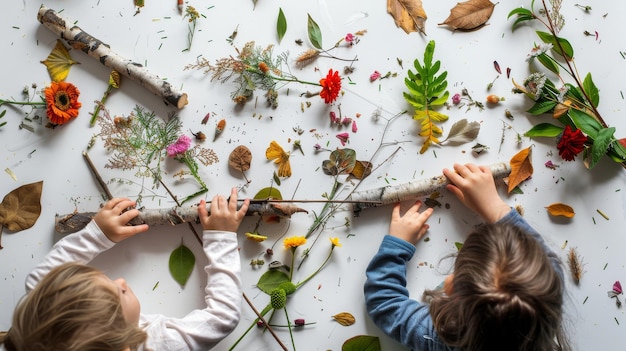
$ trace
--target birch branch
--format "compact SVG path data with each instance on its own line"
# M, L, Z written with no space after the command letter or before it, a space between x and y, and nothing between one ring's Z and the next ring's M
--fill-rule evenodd
M373 207L390 204L417 198L423 196L429 195L436 192L444 190L449 183L448 179L444 175L440 175L426 179L416 180L397 185L390 185L383 187L355 192L349 198L355 202L353 208L353 212L357 217L363 208ZM509 165L505 163L497 163L489 166L495 179L500 179L509 176L511 170Z
M151 225L176 225L184 223L198 222L197 205L192 206L159 209L140 209L140 214L128 223L132 225L146 224ZM275 216L283 218L289 218L292 214L302 212L307 213L309 212L292 204L256 203L251 203L246 213L246 216ZM55 232L62 234L68 234L73 233L82 229L92 220L97 212L75 212L70 214L55 216ZM207 209L210 214L210 204L207 204Z
M152 93L163 98L166 101L174 105L179 109L183 108L188 103L187 94L179 91L166 81L153 74L140 64L127 59L112 51L109 46L98 39L85 32L78 26L72 25L73 21L69 19L59 16L55 11L42 5L39 10L37 17L38 21L54 33L63 39L72 47L80 50L99 61L103 65L112 69L135 81Z

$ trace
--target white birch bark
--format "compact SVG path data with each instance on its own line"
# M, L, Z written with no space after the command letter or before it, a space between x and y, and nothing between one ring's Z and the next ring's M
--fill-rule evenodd
M436 192L443 191L449 182L445 175L441 175L425 179L415 180L402 184L394 185L390 185L378 188L355 192L350 196L350 200L357 202L353 205L353 212L357 216L363 208L380 206L418 198L422 196L426 196ZM489 166L495 179L500 179L506 177L510 174L510 166L505 163L497 163Z
M82 30L81 28L72 24L74 22L66 18L60 16L53 10L42 5L39 10L37 17L39 22L68 43L72 47L82 51L94 58L104 65L135 81L152 93L163 98L167 102L174 105L179 109L183 108L188 102L187 94L180 91L158 76L150 72L142 65L127 59L112 51L109 45L106 44Z
M157 209L140 209L140 214L129 223L132 225L144 224L153 225L176 225L189 222L199 222L199 218L197 212L197 205L192 206ZM251 203L246 213L246 216L276 216L282 218L289 218L292 214L301 212L308 213L307 211L293 204L281 203ZM96 212L70 213L72 214L60 215L56 214L55 221L55 232L62 234L69 234L77 231L85 227L89 222L95 216ZM210 213L211 204L207 204L207 210Z

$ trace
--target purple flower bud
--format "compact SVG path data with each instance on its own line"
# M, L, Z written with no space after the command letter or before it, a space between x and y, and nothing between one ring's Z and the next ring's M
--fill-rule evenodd
M257 326L257 327L261 328L265 327L265 323L263 321L259 320L256 322Z
M458 105L460 103L461 99L461 95L459 93L455 93L457 94L454 94L452 98L452 102L454 105Z
M305 319L299 318L300 319L295 319L294 322L295 326L304 326L305 324Z
M331 123L338 123L339 120L338 119L335 112L331 110L329 114Z

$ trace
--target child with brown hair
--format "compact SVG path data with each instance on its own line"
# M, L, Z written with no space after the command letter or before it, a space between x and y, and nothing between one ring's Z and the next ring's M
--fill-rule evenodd
M391 337L414 350L426 351L441 350L482 350L531 351L569 350L562 323L564 284L563 270L557 256L546 244L541 236L513 209L502 200L497 191L493 177L488 167L454 164L454 171L444 168L443 173L451 183L447 187L462 203L481 217L486 222L470 233L457 255L453 272L444 281L443 288L425 291L424 295L430 299L430 306L409 298L409 293L406 287L406 264L415 254L415 246L429 228L427 221L433 212L432 208L419 212L421 202L417 202L401 216L399 203L393 209L389 232L384 238L377 253L367 267L364 293L368 312L375 324Z
M85 229L64 238L55 244L51 251L26 279L27 294L15 309L12 325L8 332L0 336L0 350L19 351L71 350L75 351L186 350L209 350L232 331L239 323L241 295L240 262L236 232L248 208L249 199L237 210L237 191L233 187L229 201L218 194L212 199L210 216L207 211L205 200L200 201L198 212L203 231L203 248L208 260L205 270L207 277L205 292L206 308L192 311L183 318L172 318L159 315L141 315L139 303L124 279L111 280L100 271L85 265L100 253L109 249L122 240L148 230L148 225L127 226L128 222L139 214L137 209L129 209L136 204L129 199L117 198L107 202Z

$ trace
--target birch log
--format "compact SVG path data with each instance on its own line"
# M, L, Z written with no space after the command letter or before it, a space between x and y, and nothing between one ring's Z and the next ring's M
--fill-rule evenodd
M127 59L112 51L108 45L87 33L77 26L72 25L73 21L69 19L59 16L55 11L42 5L39 10L37 15L38 21L54 33L66 41L72 47L80 50L99 61L103 65L112 69L135 81L152 93L163 98L166 101L174 105L179 109L183 108L188 103L187 94L179 91L166 81L153 74L140 64Z
M357 217L363 208L379 206L414 199L444 190L449 181L444 175L440 175L427 179L416 180L397 185L389 185L384 187L356 192L352 193L350 199L356 203L353 206L353 212ZM510 172L510 166L505 163L497 163L489 166L490 169L495 179L500 179L509 176ZM371 203L377 201L379 203Z
M165 225L163 224L175 225L190 222L198 222L199 218L197 214L197 205L192 206L157 209L141 209L139 215L130 222L131 225L145 224L152 225ZM246 217L255 215L264 216L275 216L283 218L291 217L292 214L301 212L308 213L307 211L292 204L279 203L251 203L246 213ZM66 215L56 215L55 220L55 232L62 234L68 234L73 233L82 229L92 220L96 212L76 212ZM207 209L210 214L210 204L207 204Z

